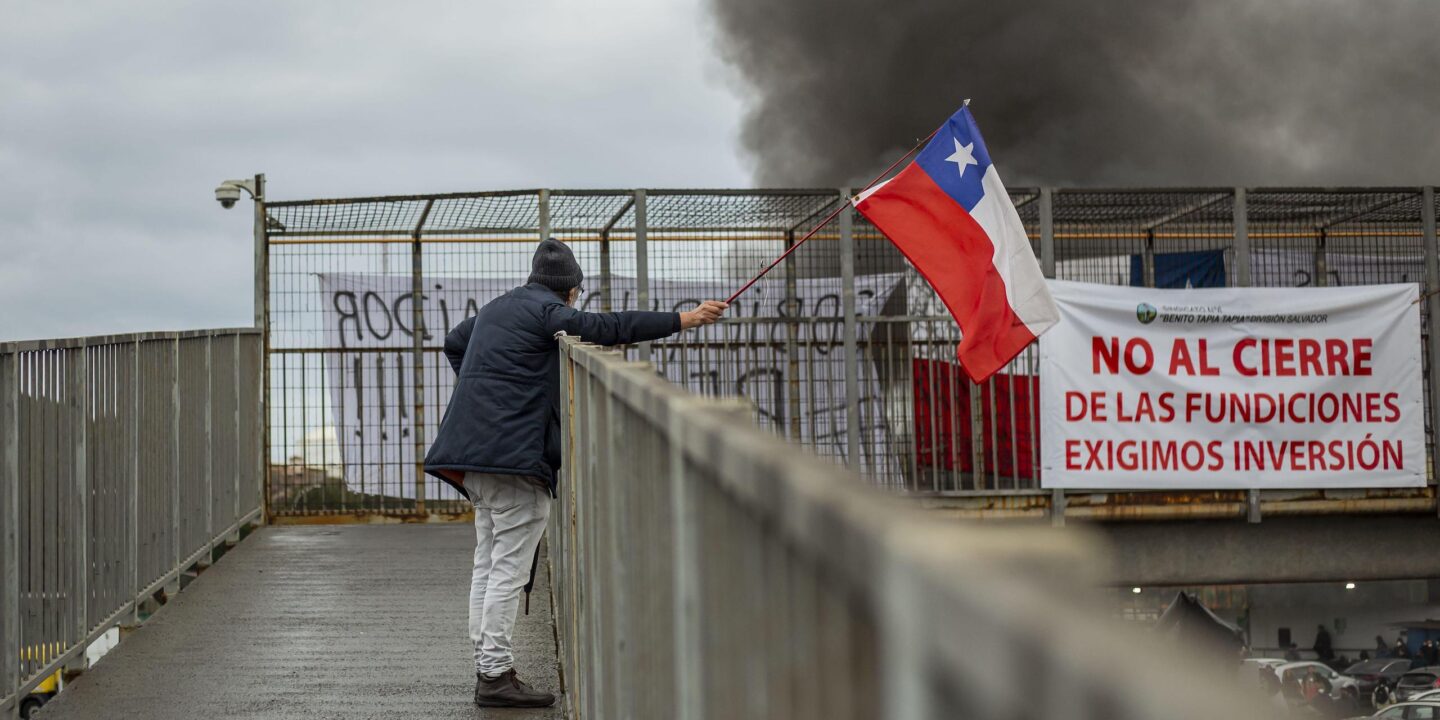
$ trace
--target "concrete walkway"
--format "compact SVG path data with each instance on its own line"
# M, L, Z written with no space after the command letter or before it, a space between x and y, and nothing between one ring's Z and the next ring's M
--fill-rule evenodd
M561 718L560 705L543 711L479 710L472 705L474 675L466 612L474 533L470 524L424 525L266 527L249 536L35 716L40 720L280 718L355 720L370 718ZM533 685L559 694L547 572L543 563L528 616L520 614L515 637L517 668Z

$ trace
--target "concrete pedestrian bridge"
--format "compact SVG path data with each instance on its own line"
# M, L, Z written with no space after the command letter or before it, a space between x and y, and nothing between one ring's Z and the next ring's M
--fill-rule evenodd
M468 702L474 683L465 612L474 534L465 524L266 526L253 531L155 615L45 707L40 717L104 720L130 718L190 720L196 717L343 719L522 717L561 718L561 706L541 711L478 711ZM526 677L536 687L558 693L560 689L548 571L539 574L530 613L519 617L514 641Z
M755 288L764 299L703 334L609 352L567 338L563 344L565 466L536 591L516 633L521 675L562 698L546 711L476 710L465 612L473 536L467 502L440 495L416 465L447 401L449 377L433 331L512 277L538 236L569 241L586 268L590 310L672 306L694 293L722 288L849 196L844 190L554 190L269 202L256 178L256 327L0 343L0 718L47 699L39 718L353 718L382 717L751 718L1241 718L1266 716L1182 650L1110 623L1109 587L1440 577L1440 554L1412 552L1440 541L1436 489L1068 493L1039 488L1032 358L978 387L956 380L953 322L929 301L882 238L847 213ZM1293 262L1315 282L1440 282L1432 188L1091 190L1015 189L1012 195L1049 276L1154 287L1173 254L1210 252L1232 286L1286 283ZM1440 416L1440 381L1427 379L1428 443ZM95 663L86 654L118 633L122 640ZM1427 324L1440 312L1440 295L1425 295Z

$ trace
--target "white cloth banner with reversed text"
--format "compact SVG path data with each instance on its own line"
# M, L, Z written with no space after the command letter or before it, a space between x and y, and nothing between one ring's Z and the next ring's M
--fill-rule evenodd
M1423 487L1427 481L1418 285L1412 284L1326 288L1248 288L1161 290L1054 281L1051 286L1062 321L1040 340L1043 488L1158 489Z

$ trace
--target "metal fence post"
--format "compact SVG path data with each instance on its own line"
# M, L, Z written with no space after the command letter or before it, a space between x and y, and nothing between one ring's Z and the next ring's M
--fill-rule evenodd
M265 205L265 174L258 174L255 178L256 191L255 250L256 260L255 279L258 308L255 327L261 331L260 344L257 428L260 435L257 445L259 452L257 476L260 487L261 523L268 523L270 518L269 497L269 460L270 448L269 415L268 411L270 363L269 284L268 280L270 263L268 214Z
M785 351L787 357L785 375L787 398L785 430L791 440L798 443L801 439L801 391L798 340L800 313L798 298L798 271L794 254L789 254L784 261L784 291L783 306L786 312L782 319L785 324ZM795 244L795 232L791 230L785 233L785 251L789 251Z
M1234 189L1233 212L1233 251L1235 262L1235 287L1250 287L1252 283L1252 251L1248 228L1248 214L1246 189L1238 186ZM1246 518L1249 523L1261 523L1261 495L1259 489L1251 488L1246 491Z
M1436 202L1434 188L1427 186L1421 190L1421 216L1424 241L1426 283L1426 330L1429 367L1430 414L1432 433L1432 445L1430 459L1432 469L1440 459L1440 373L1436 363L1440 360L1440 333L1437 329L1437 315L1440 311L1440 295L1435 294L1440 288L1440 245L1437 241ZM1437 514L1440 514L1440 489L1437 489Z
M241 379L242 370L241 361L241 348L243 335L233 332L232 355L232 390L234 394L234 403L231 420L233 427L229 433L234 441L236 452L233 474L233 490L232 494L233 506L231 524L235 525L234 540L238 542L240 533L238 524L242 516L241 507L241 465L247 460L239 454L243 444L241 440L241 406L242 398L240 390L242 386Z
M435 202L433 198L427 201L412 234L412 248L411 323L413 376L412 399L413 403L412 434L415 483L416 513L423 515L426 511L424 459L426 447L425 437L424 368L424 347L425 333L423 315L423 253L421 237L426 222ZM542 202L542 208L547 207L549 203Z
M1155 244L1154 229L1150 228L1145 230L1145 238L1142 257L1142 283L1145 288L1156 288L1155 261Z
M268 296L268 253L267 216L264 203L264 191L265 175L257 174L254 178L254 225L253 230L254 252L254 327L264 329L267 320Z
M1040 250L1040 259L1042 272L1046 278L1055 278L1056 272L1056 252L1054 235L1053 212L1053 188L1043 187L1039 192Z
M19 685L20 655L19 537L19 417L18 352L0 352L0 698L13 694ZM20 697L16 696L5 717L17 717Z
M73 528L74 556L74 578L70 586L71 608L74 613L73 642L83 642L88 630L89 557L88 550L90 532L89 507L88 447L89 413L88 343L83 343L72 351L75 359L68 369L71 375L69 385L70 396L67 403L74 423L73 436L75 440L73 472L74 503L71 510L75 519ZM84 670L85 656L81 654L66 665L73 670Z
M181 366L180 339L178 335L171 341L172 368L171 387L171 475L170 479L171 511L171 522L170 535L172 546L172 564L178 566L183 557L183 542L181 536L180 505L181 469L180 416L181 412L180 395L180 384Z
M132 603L130 624L138 625L139 620L141 583L139 569L139 528L140 442L140 428L142 420L141 399L141 377L142 365L140 361L142 342L138 339L132 344L131 407L132 426L130 432L131 450L129 468L130 485L127 500L127 513L129 525L127 536L129 575L129 593Z
M205 365L206 389L204 399L205 485L205 547L211 547L214 536L214 456L213 447L214 429L213 425L215 382L213 367L213 333L208 333L204 336L205 346ZM214 555L207 553L202 562L205 565L209 565Z
M1054 279L1056 275L1056 259L1053 214L1053 188L1044 187L1040 189L1038 210L1040 227L1040 259L1042 274L1048 279ZM1064 489L1052 488L1051 493L1050 516L1052 526L1059 527L1064 525L1067 500ZM1036 462L1034 466L1042 473L1041 463Z
M637 310L651 310L650 304L649 269L648 271L647 192L643 189L634 190L636 286ZM649 361L651 357L651 343L645 342L638 345L638 360Z
M853 210L848 208L839 215L839 237L844 355L844 387L846 406L846 463L857 470L860 466L859 362L855 286L855 249L853 233ZM840 202L850 203L850 188L840 188Z
M600 286L600 308L602 312L613 312L612 291L612 274L611 241L610 237L611 229L607 227L601 231L599 240Z
M1236 187L1234 191L1233 213L1235 274L1237 287L1250 287L1252 283L1252 255L1250 239L1248 230L1247 190L1242 187Z

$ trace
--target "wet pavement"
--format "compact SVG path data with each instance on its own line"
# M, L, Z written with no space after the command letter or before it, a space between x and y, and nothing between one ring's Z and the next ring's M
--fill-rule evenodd
M560 704L546 710L481 710L473 707L473 656L467 633L467 600L474 535L470 524L266 526L245 539L36 715L37 720L287 718L359 720L369 718L561 718ZM533 686L558 693L559 682L546 566L543 562L528 615L519 615L515 637L517 669Z

